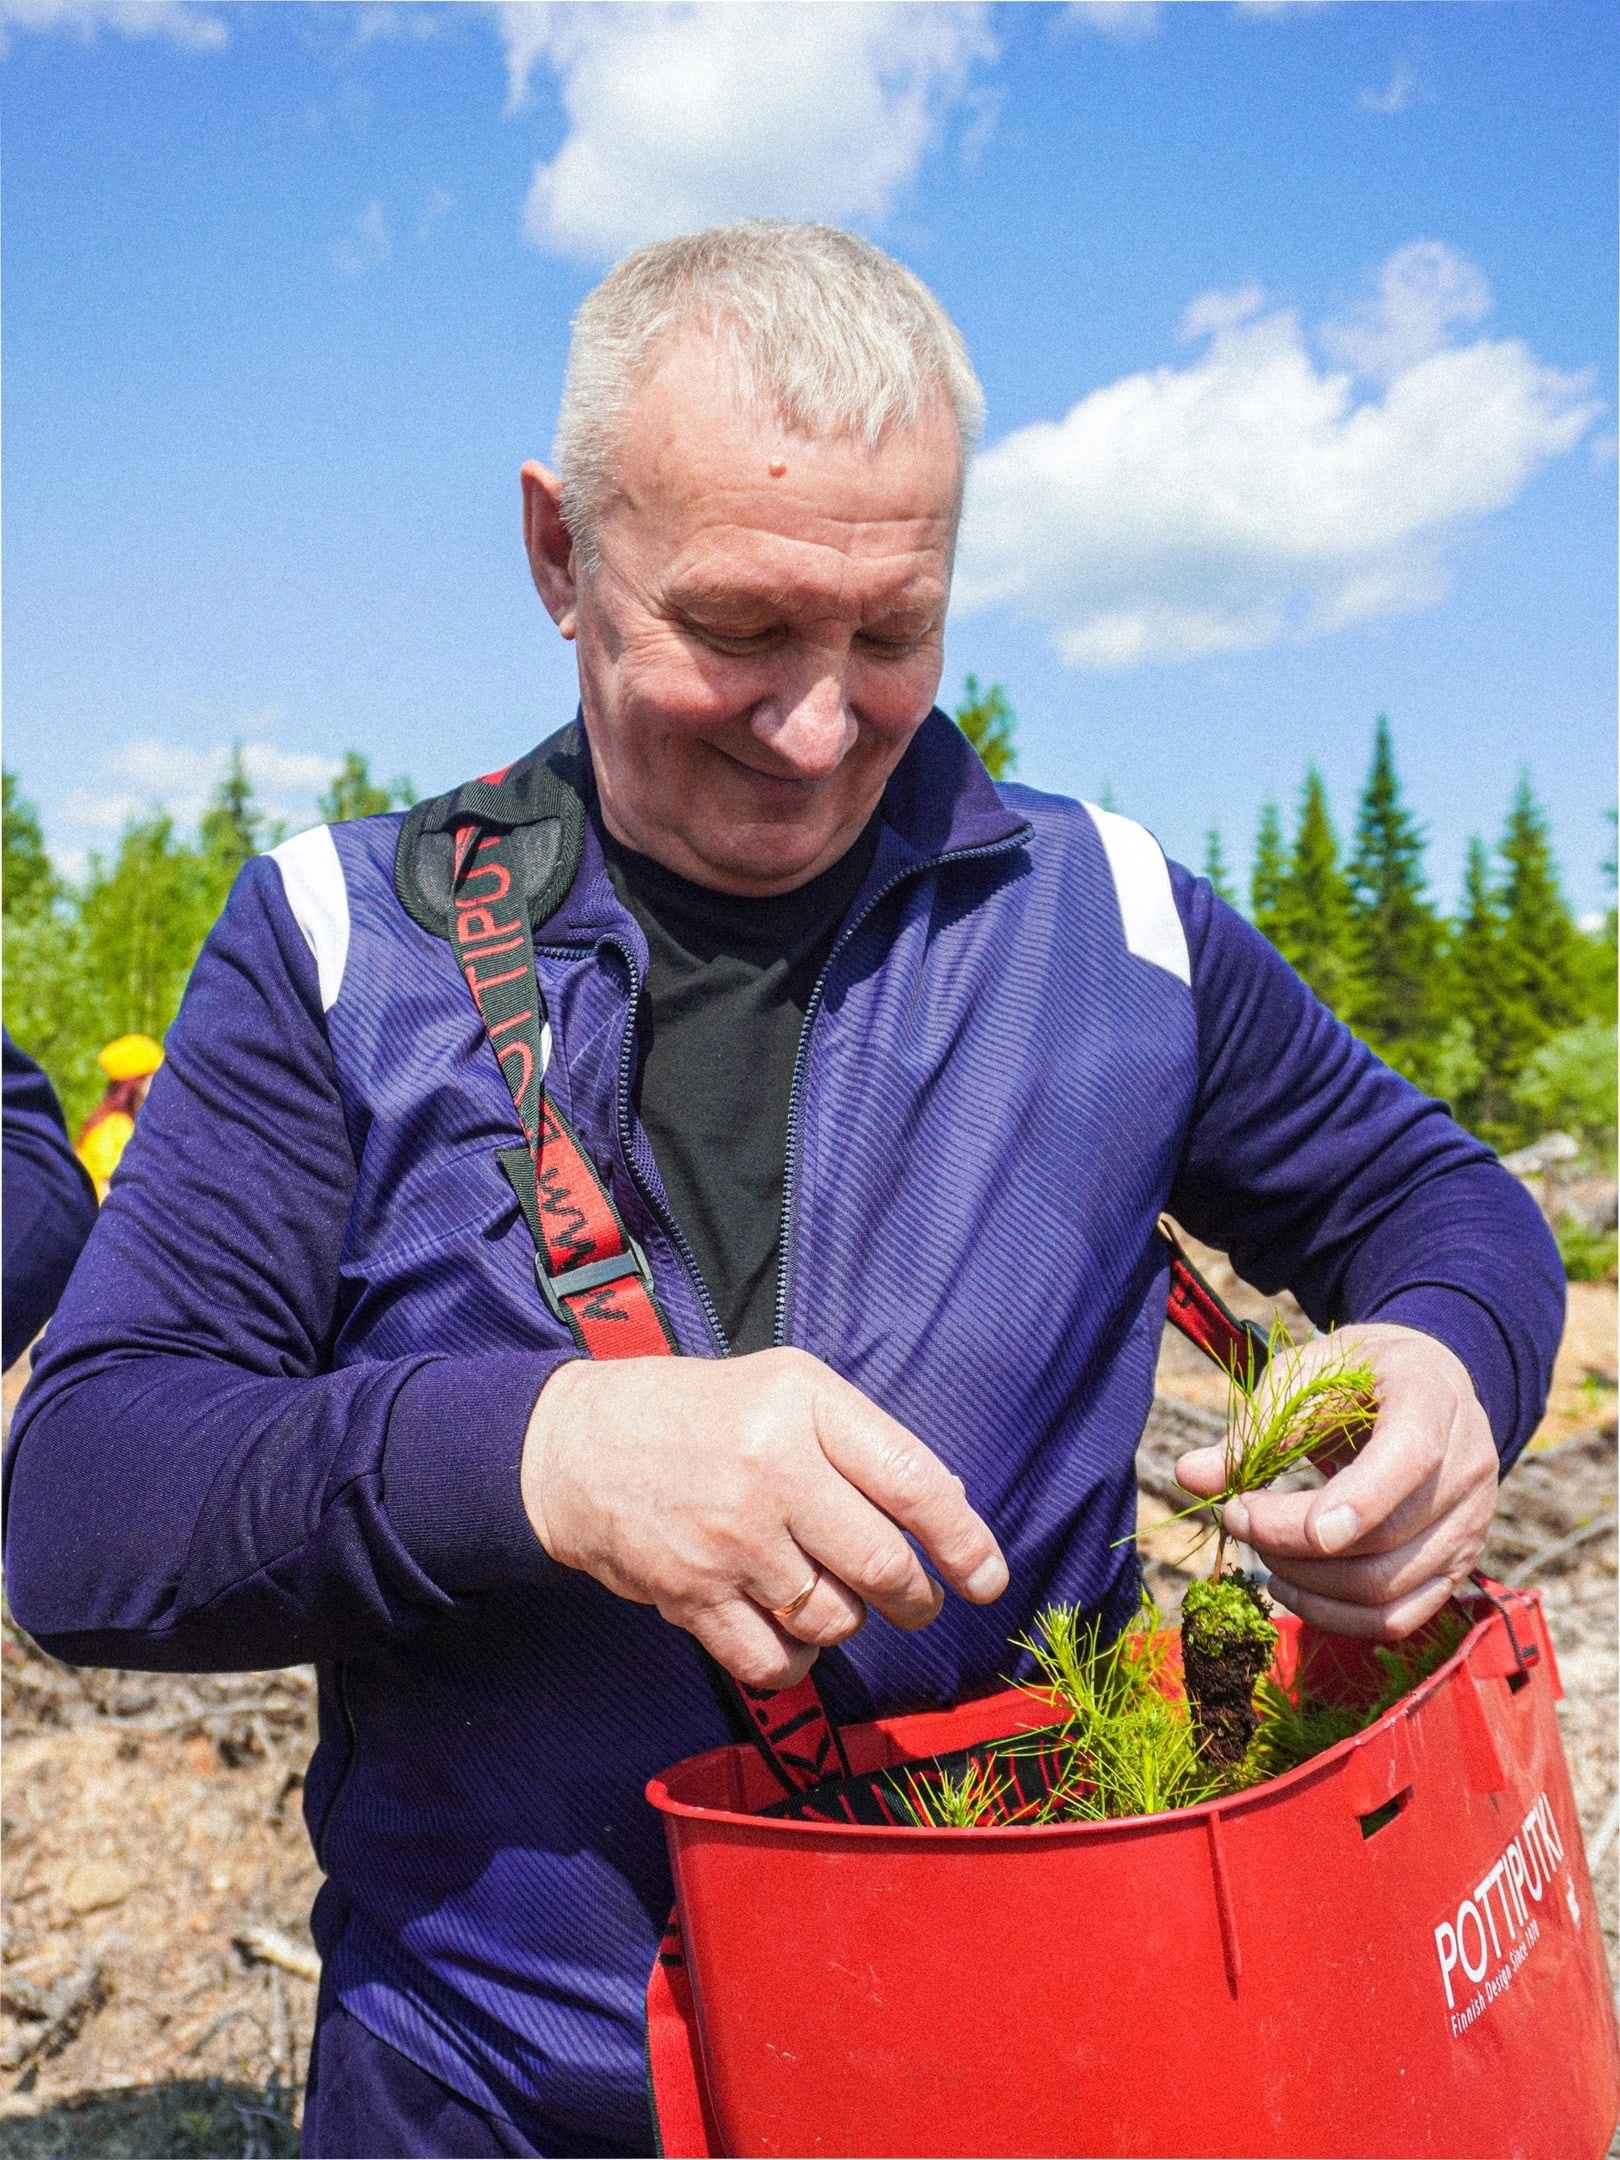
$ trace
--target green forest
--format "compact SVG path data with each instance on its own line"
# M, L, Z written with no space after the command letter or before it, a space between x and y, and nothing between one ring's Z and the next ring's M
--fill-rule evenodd
M54 871L37 816L8 770L3 778L3 1005L5 1026L18 1046L41 1063L55 1085L72 1133L95 1105L106 1082L95 1061L102 1046L120 1034L139 1031L161 1041L180 1004L193 963L245 860L286 836L258 804L239 746L193 837L181 836L161 809L126 828L110 861L92 853L84 881L73 885ZM369 815L415 799L407 780L384 787L372 782L366 759L351 750L318 806L323 820L334 821Z
M1512 792L1495 845L1471 842L1458 910L1443 913L1426 879L1423 829L1402 796L1389 723L1380 715L1374 726L1371 761L1347 839L1341 840L1319 772L1308 767L1289 820L1274 802L1260 811L1247 894L1236 892L1219 832L1209 832L1203 869L1221 896L1243 909L1328 1004L1387 1061L1451 1106L1465 1124L1503 1152L1557 1129L1575 1135L1590 1166L1613 1169L1616 1114L1616 922L1613 904L1598 931L1578 926L1563 895L1548 822L1525 776ZM194 835L181 835L161 810L127 827L110 859L92 855L82 883L65 881L49 862L38 817L9 771L4 778L4 1018L14 1040L47 1068L74 1130L102 1092L96 1054L110 1038L135 1030L161 1038L177 1010L193 961L244 860L282 837L258 804L239 748ZM955 716L996 778L1016 769L1015 720L1005 689L968 677ZM319 809L328 821L372 814L415 799L408 782L374 783L364 757L350 750Z

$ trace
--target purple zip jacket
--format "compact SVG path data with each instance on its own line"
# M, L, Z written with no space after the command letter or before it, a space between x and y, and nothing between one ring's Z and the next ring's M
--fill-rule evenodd
M730 1734L690 1638L547 1557L529 1532L517 1485L523 1430L541 1385L573 1348L536 1291L531 1242L494 1150L522 1142L509 1094L448 947L407 915L394 889L396 816L306 833L246 867L199 962L147 1106L23 1399L8 1460L7 1582L16 1617L56 1656L126 1667L223 1670L317 1660L322 1713L305 1810L326 1877L314 1921L333 1990L353 2016L472 2102L519 2123L540 2149L650 2149L641 2040L643 1991L672 1889L645 1779ZM874 1620L817 1668L835 1713L853 1719L987 1691L1015 1666L1007 1641L1056 1598L1123 1620L1136 1598L1133 1456L1150 1403L1167 1280L1153 1225L1165 1207L1266 1290L1290 1285L1317 1323L1378 1317L1426 1330L1458 1351L1509 1463L1538 1420L1562 1320L1562 1270L1538 1211L1487 1150L1356 1042L1252 929L1123 817L989 779L960 733L936 712L888 784L879 848L806 1016L791 1107L778 1338L822 1357L937 1450L1002 1540L1012 1584L988 1610L955 1601L920 1635ZM643 938L614 897L589 818L578 875L536 942L553 1046L547 1083L610 1186L686 1355L725 1354L629 1099Z

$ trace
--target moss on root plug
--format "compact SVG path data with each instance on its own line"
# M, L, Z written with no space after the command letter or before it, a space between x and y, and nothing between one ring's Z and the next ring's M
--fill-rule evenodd
M1269 1658L1279 1634L1269 1615L1271 1609L1261 1590L1235 1567L1216 1580L1195 1579L1187 1585L1182 1606L1183 1642L1191 1635L1206 1655L1218 1656L1233 1643L1251 1643L1261 1646Z
M1244 1758L1256 1729L1253 1690L1270 1663L1278 1637L1262 1592L1237 1569L1230 1569L1217 1580L1190 1582L1184 1597L1182 1625L1182 1663L1188 1701L1207 1756L1220 1764L1235 1765Z

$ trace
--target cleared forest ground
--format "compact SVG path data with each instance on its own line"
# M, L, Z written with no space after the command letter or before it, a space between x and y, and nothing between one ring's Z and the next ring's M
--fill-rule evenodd
M7 1622L3 1650L3 1968L0 1972L0 2152L26 2159L292 2154L316 1988L306 1914L319 1881L300 1815L302 1771L315 1734L313 1676L306 1672L190 1678L69 1670L46 1659ZM1615 1838L1617 1719L1615 1288L1576 1284L1552 1404L1530 1454L1506 1483L1485 1565L1496 1575L1542 1586L1566 1691L1559 1708L1613 1972L1620 1979L1620 1845ZM1224 1385L1178 1338L1168 1335L1159 1366L1160 1396L1139 1459L1143 1527L1164 1521L1174 1455L1219 1430ZM1179 1603L1186 1535L1180 1528L1149 1536L1150 1575L1166 1609ZM1219 1278L1233 1302L1262 1317L1270 1307L1226 1274Z

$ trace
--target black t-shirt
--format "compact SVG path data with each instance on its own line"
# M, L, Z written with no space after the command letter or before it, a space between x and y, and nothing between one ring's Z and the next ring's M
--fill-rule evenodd
M637 1021L641 1054L635 1101L676 1219L685 1234L733 1352L767 1348L773 1338L788 1114L794 1066L806 1008L817 977L874 856L880 824L876 813L846 856L807 884L780 896L746 899L698 886L603 835L609 878L648 939L650 962Z

